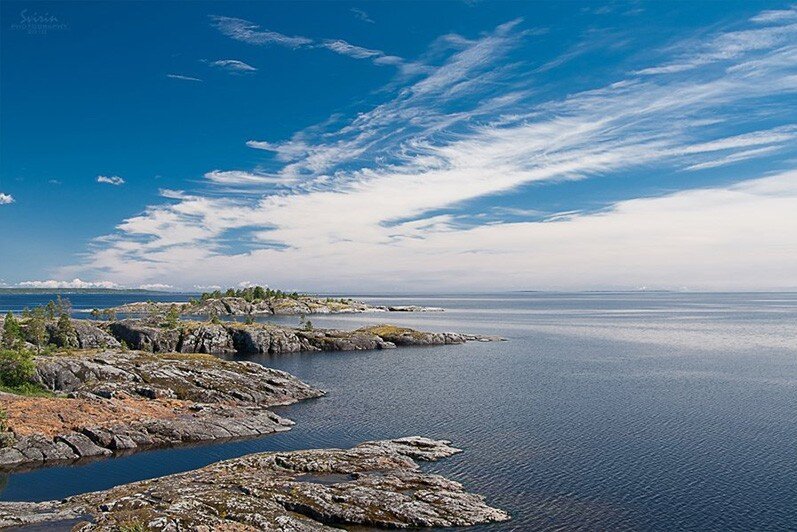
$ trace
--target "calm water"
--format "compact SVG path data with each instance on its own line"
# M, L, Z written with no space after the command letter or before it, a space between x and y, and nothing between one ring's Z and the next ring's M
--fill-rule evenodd
M7 476L1 498L8 500L48 499L185 470L254 451L352 445L364 440L419 434L452 440L467 452L424 468L456 479L513 515L513 522L479 528L485 530L797 530L797 294L548 294L534 293L490 296L370 298L379 303L414 303L447 308L445 313L311 317L316 326L355 327L384 321L430 330L450 330L503 335L509 342L369 352L295 355L251 359L289 372L328 391L329 396L279 410L298 424L291 432L259 439L149 452L77 466L53 468ZM72 297L75 307L106 306ZM13 306L0 296L0 309ZM298 318L283 318L283 322L295 324Z

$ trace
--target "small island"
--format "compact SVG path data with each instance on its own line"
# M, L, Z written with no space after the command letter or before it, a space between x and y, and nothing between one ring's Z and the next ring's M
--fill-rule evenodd
M255 286L238 289L230 288L223 292L219 290L203 293L197 298L190 297L188 301L175 303L147 301L130 303L102 310L98 309L94 311L95 316L123 314L128 315L142 315L164 313L173 308L181 315L192 316L233 316L296 315L351 313L380 312L438 312L444 310L436 307L423 307L414 305L398 306L375 306L349 298L322 297Z

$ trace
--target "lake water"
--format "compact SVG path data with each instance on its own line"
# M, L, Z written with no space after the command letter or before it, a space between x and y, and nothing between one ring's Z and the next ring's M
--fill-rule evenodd
M508 342L350 353L303 354L250 358L266 365L282 369L330 392L326 397L278 410L298 423L290 432L258 439L152 451L77 466L57 467L6 476L0 498L7 500L49 499L199 467L215 461L257 451L350 446L365 440L417 434L451 440L466 453L423 467L457 480L513 515L512 522L475 528L481 530L797 530L797 294L758 293L750 294L597 293L573 294L527 293L448 297L362 298L377 303L416 304L445 307L444 313L311 316L314 326L351 328L383 321L428 330L498 334ZM113 304L113 296L95 296L90 304L72 295L76 309ZM19 304L0 295L0 310ZM296 325L298 317L275 320Z

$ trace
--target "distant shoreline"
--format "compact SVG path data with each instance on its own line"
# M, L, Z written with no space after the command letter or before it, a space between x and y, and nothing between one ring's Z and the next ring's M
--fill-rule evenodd
M145 295L193 295L189 292L173 292L137 289L113 289L91 288L0 288L0 295L11 295L66 294L122 294Z

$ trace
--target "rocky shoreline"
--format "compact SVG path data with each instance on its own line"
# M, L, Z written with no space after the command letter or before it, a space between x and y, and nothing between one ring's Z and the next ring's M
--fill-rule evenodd
M67 524L77 531L112 530L258 530L307 531L337 530L351 526L391 528L464 526L509 520L508 514L485 503L482 497L465 491L461 484L420 470L416 460L434 461L461 452L446 441L411 437L392 440L367 442L346 450L336 449L259 453L217 463L192 471L115 487L110 489L42 503L0 502L0 527L32 525Z
M158 326L145 320L128 320L109 322L73 320L69 337L50 332L50 340L54 345L69 343L65 351L35 357L35 374L30 381L58 395L54 397L26 397L0 392L0 408L7 413L8 443L0 448L0 469L30 468L53 463L103 456L148 448L229 438L252 437L288 430L293 423L268 409L320 396L325 393L286 373L251 362L222 360L210 355L276 355L306 351L315 352L390 349L400 346L428 346L464 343L468 341L493 341L499 338L455 333L429 333L384 324L350 331L323 329L308 330L264 324L217 323L182 321L174 328Z
M274 413L271 408L321 396L325 393L287 373L248 361L228 361L213 355L278 355L287 353L387 349L405 346L429 346L502 340L494 337L454 333L431 333L384 324L347 331L213 320L203 322L178 320L173 315L113 321L71 320L63 313L58 321L27 316L12 327L1 327L16 350L3 352L9 369L27 360L32 366L26 382L37 392L32 394L0 392L0 473L187 443L260 436L291 429L293 422ZM348 450L336 449L255 454L213 464L201 469L48 502L37 503L15 502L0 503L0 527L12 526L80 530L336 530L335 526L363 526L389 528L462 526L508 520L507 513L487 506L481 496L468 493L456 482L421 472L415 460L435 460L460 452L447 442L414 437L364 443Z
M61 354L37 357L35 381L60 395L55 397L26 397L0 393L0 404L7 413L6 425L12 434L10 445L0 448L0 469L27 468L148 448L220 439L259 436L289 429L294 423L274 413L269 408L321 396L323 392L284 372L249 362L230 362L206 355L155 355L150 353L102 351L94 353Z
M118 314L131 315L162 314L168 312L172 307L176 308L180 315L189 316L250 316L273 315L297 315L356 313L377 312L438 312L444 310L436 307L425 307L413 305L399 306L376 306L352 299L336 299L305 296L272 298L250 301L240 297L229 297L211 298L188 302L133 302L105 310Z
M349 331L315 328L297 328L264 323L258 323L181 321L174 327L165 327L152 320L140 319L127 319L117 321L71 320L73 331L67 340L70 345L82 349L120 348L123 343L129 349L160 353L201 353L227 355L233 354L244 355L268 354L275 355L300 352L339 351L389 349L399 346L431 346L463 343L473 341L500 341L499 337L448 332L441 333L425 332L389 325L378 325ZM59 337L55 330L56 323L47 324L51 343L63 348L64 339Z

